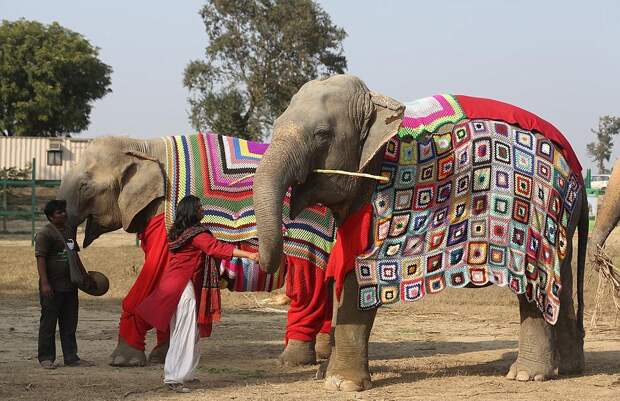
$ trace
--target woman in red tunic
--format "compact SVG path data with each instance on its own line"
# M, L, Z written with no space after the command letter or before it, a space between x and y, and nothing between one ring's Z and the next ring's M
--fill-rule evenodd
M234 245L216 240L200 222L203 214L200 198L190 195L183 198L178 205L175 220L168 234L170 254L170 258L156 289L139 305L136 311L146 322L161 331L170 331L170 341L164 367L164 381L171 390L178 392L189 392L190 390L182 384L194 380L194 372L199 362L200 352L197 345L199 337L206 337L210 335L212 322L219 320L219 282L218 277L219 259L229 260L233 257L241 257L258 261L258 253L253 253L238 249Z

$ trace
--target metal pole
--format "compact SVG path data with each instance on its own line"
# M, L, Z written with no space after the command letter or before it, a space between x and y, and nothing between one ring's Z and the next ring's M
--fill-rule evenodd
M7 184L8 174L6 177L2 177L3 181L3 211L7 211L8 207L7 198L7 190L8 192ZM3 215L3 232L7 232L7 226L6 228L7 222L7 217Z
M31 246L34 246L35 236L35 230L36 208L36 200L37 202L36 195L36 158L32 158L32 173L31 202L32 200L31 207Z

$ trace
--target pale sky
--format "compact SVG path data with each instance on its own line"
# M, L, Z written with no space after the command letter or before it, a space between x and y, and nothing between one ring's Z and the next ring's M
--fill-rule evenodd
M607 114L620 116L620 0L562 1L455 0L429 1L324 0L319 2L331 16L333 22L347 30L348 36L344 43L350 73L359 76L371 88L404 102L438 93L464 94L502 100L532 111L557 126L573 145L584 166L592 166L586 156L585 145L594 139L589 129L596 127L599 116ZM205 1L117 0L95 1L61 0L0 0L0 19L13 20L22 17L47 23L55 21L82 34L99 48L102 60L113 67L112 93L95 103L89 128L80 137L121 134L137 137L154 137L193 132L188 120L187 90L182 86L182 74L186 63L203 55L207 42L203 24L197 12ZM613 159L620 155L620 137L614 153Z

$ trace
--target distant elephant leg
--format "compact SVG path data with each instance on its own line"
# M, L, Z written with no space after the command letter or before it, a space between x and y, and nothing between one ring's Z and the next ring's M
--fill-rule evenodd
M323 323L319 332L316 337L316 341L315 348L317 359L328 360L332 351L334 331L332 325L332 319L335 312L333 309L333 289L331 284L326 285L326 292L328 297L328 301L326 305Z
M312 365L317 363L315 349L315 340L308 341L304 341L292 339L289 339L283 351L278 358L279 363L285 366L289 366Z
M521 322L519 340L519 350L517 359L512 365L506 377L511 380L526 381L534 380L539 381L543 381L557 374L557 367L555 355L555 331L553 327L545 321L540 311L537 307L535 303L529 303L524 295L519 295L519 301Z
M357 306L358 286L354 273L349 273L345 280L341 303L337 308L335 319L335 345L332 351L326 373L325 387L329 390L352 391L363 391L372 387L368 363L368 341L377 310L360 311Z
M146 366L146 357L144 351L133 347L126 342L123 338L119 336L117 346L110 356L109 365L117 367L125 367Z
M315 350L317 359L329 359L332 349L332 345L331 338L332 334L331 325L331 319L326 322L327 327L325 327L319 333L316 337Z
M169 333L157 330L157 344L151 351L148 357L149 364L161 364L165 363L166 356L169 346Z
M559 374L573 374L582 373L585 367L585 362L583 346L583 335L574 309L573 296L573 276L571 264L572 254L572 241L568 241L568 254L562 263L561 270L562 288L560 294L560 307L558 320L555 325L556 337L555 347L558 355L558 368Z

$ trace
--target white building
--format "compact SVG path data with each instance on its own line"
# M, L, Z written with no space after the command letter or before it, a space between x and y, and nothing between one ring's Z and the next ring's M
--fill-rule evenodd
M65 173L74 165L78 162L82 153L83 153L91 139L81 138L52 138L30 137L0 137L0 169L14 167L20 169L28 168L33 158L36 159L36 180L61 180Z

